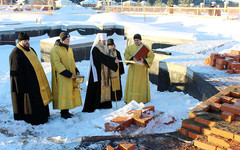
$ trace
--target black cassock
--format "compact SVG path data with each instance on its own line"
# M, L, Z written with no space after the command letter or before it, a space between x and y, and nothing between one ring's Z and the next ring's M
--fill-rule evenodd
M120 101L122 98L122 90L121 79L121 75L124 74L124 70L123 63L121 62L119 62L119 72L120 86L120 90L117 90L116 93L117 100ZM112 101L116 101L115 98L115 94L111 89L111 97ZM122 60L120 52L117 50L116 49L117 54L117 58L120 60Z
M25 54L19 49L16 46L11 53L9 58L10 60L10 70L11 90L12 102L14 115L14 119L17 120L25 120L25 121L34 125L42 124L48 121L49 114L49 110L48 105L44 106L40 92L39 84L37 78L36 74L32 65ZM25 50L29 52L29 49Z
M109 68L115 71L117 71L118 66L117 65L115 62L115 60L116 58L111 57L104 54L96 47L94 47L92 52L93 62L97 70L98 82L94 82L93 77L92 71L92 67L91 66L89 77L88 84L85 101L84 105L83 112L93 112L96 110L94 109L105 108L112 108L112 104L111 101L100 103L101 95L101 64L103 64Z

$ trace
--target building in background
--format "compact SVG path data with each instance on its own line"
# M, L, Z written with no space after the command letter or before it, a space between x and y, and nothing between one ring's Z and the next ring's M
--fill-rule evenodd
M111 6L118 6L119 4L114 0L98 0L97 2L97 6L95 7L100 8L106 8L104 7L108 5Z
M81 2L80 1L80 5L84 7L96 7L97 5L97 1L93 0L85 0Z
M137 2L136 2L132 0L128 0L128 1L123 2L123 6L137 6Z
M72 1L66 0L57 0L56 2L55 0L56 7L60 8L67 5L72 5Z

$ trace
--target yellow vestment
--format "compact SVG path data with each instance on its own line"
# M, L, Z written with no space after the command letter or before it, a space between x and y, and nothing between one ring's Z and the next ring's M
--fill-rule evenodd
M17 48L19 48L24 53L29 60L33 67L36 74L37 78L39 84L40 92L43 102L44 106L47 106L52 100L53 99L50 88L47 78L40 62L37 56L34 51L30 48L29 47L30 51L28 51L24 50L18 43Z
M67 109L72 109L74 108L82 105L81 94L80 96L80 91L75 89L74 84L74 80L71 78L66 77L60 74L62 72L67 69L69 71L75 75L76 75L76 71L75 68L77 68L75 62L72 49L69 46L68 50L63 46L55 45L53 49L52 49L50 53L52 69L52 91L54 99L53 100L53 108L56 109L62 110Z
M133 100L137 101L138 103L142 102L145 103L149 101L150 101L150 92L149 79L149 75L148 68L150 68L152 64L153 60L155 56L151 49L148 53L146 58L145 59L147 63L147 64L142 65L137 63L133 63L129 64L129 66L127 78L125 88L124 101L127 103L131 102ZM130 60L141 45L137 46L134 44L132 45L131 45L126 49L124 54L125 60Z

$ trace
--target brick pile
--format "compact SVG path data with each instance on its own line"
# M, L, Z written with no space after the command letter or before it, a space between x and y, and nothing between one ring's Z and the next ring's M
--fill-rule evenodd
M147 123L153 119L154 117L154 113L155 111L154 106L150 105L145 107L144 107L140 110L134 110L127 112L127 114L131 114L133 115L125 116L118 116L111 120L110 121L110 122L105 123L105 131L110 132L117 132L122 131L129 127L133 124L139 127L146 127Z
M111 146L109 145L107 145L107 150L130 150L134 150L135 145L134 144L124 140L123 141L119 143L117 148L115 149Z
M240 51L232 50L231 50L230 54L228 53L221 54L215 53L211 53L209 57L205 59L205 64L209 65L213 67L215 67L219 70L227 70L227 73L234 74L232 73L240 74Z
M180 133L194 140L194 145L201 149L212 150L240 150L240 85L232 85L205 101L198 106L191 110L188 118L182 121L182 126L180 130Z

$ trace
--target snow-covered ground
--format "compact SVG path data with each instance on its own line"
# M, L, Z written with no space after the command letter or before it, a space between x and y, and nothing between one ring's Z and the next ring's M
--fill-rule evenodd
M208 57L209 52L229 52L231 49L240 50L240 31L238 28L240 25L240 21L229 21L221 19L211 18L198 18L178 16L147 16L145 24L143 16L130 16L119 14L108 13L87 15L73 15L68 11L50 16L46 15L34 15L26 17L24 14L0 14L0 32L7 30L25 26L36 26L35 21L37 17L43 20L43 26L82 24L95 25L104 25L108 24L119 25L123 25L128 28L128 33L137 33L154 36L159 35L178 38L187 38L196 41L196 43L182 45L179 49L169 48L168 50L174 52L172 58L169 58L169 61L179 63L184 57L185 64L193 68L204 67L206 72L210 74L215 74L220 79L230 77L224 71L220 71L205 65L203 60ZM137 108L143 106L143 104L134 104L126 105L122 100L117 103L118 109L113 101L113 108L105 110L97 110L92 113L82 113L82 106L69 111L74 114L73 118L65 120L60 117L59 110L52 110L52 104L49 105L51 115L48 122L42 125L33 126L22 121L15 121L13 118L13 113L11 101L9 71L9 55L14 46L8 45L0 45L0 104L0 149L72 149L79 143L73 142L75 139L84 136L119 135L120 133L104 132L104 123L116 115L124 115L126 111L132 107ZM174 131L181 127L181 121L187 117L190 109L199 104L199 101L188 95L181 92L159 92L156 85L150 83L151 91L151 101L144 105L154 105L156 110L156 114L163 112L161 119L155 127L151 128L151 123L143 133L161 133ZM115 34L110 38L114 38L117 48L121 53L123 58L123 54L126 47L126 41L123 36ZM47 34L39 37L31 37L30 44L36 51L40 59L40 40L49 38ZM89 61L76 62L78 67L82 75L87 76ZM72 42L81 39L93 39L92 35L84 36L72 31L71 35L78 38L72 39ZM51 67L50 63L42 63L50 84L51 80ZM124 91L128 67L125 65L125 73L122 77L123 91ZM215 43L220 43L227 40L231 42L221 47L216 47L210 45ZM85 99L86 89L85 81L82 85L83 90L81 92L83 104ZM164 125L164 122L167 122L173 115L177 121L169 125ZM198 54L204 46L208 47L208 52ZM191 51L191 47L200 51ZM234 77L239 78L239 75L234 75ZM212 40L221 40L216 42ZM116 111L120 108L122 111ZM85 14L91 14L86 12Z

